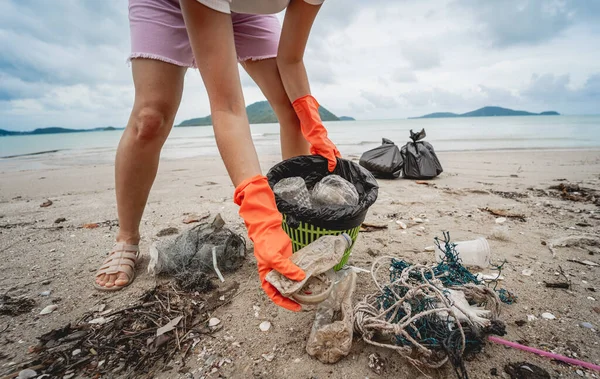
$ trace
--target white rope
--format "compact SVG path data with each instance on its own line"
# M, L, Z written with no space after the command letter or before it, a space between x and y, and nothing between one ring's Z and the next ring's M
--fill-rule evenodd
M492 319L498 318L500 310L500 302L495 292L485 287L471 284L446 288L434 273L433 267L418 264L405 268L395 281L384 284L379 282L378 274L385 262L398 258L388 256L382 256L373 262L370 271L373 282L379 291L366 296L355 307L355 331L360 334L366 343L376 346L391 349L396 351L414 365L435 368L443 366L449 359L447 355L436 354L418 341L421 337L415 323L424 317L436 314L452 316L453 322L448 326L460 331L460 354L464 353L466 342L465 332L459 320L458 312L465 313L456 308L444 291L448 289L456 291L463 291L467 299L471 299L480 304L486 303L486 309L490 310ZM435 308L426 310L413 314L410 302L417 302L427 300L436 304ZM378 298L383 294L392 294L395 302L386 308ZM401 337L410 343L406 345L395 344L396 337ZM404 296L400 296L397 291L400 286L409 289ZM395 319L401 311L405 317L394 323L388 321ZM422 282L410 277L416 273L421 277ZM469 319L470 323L475 326L475 320ZM413 336L408 330L413 330ZM431 276L427 279L426 274Z

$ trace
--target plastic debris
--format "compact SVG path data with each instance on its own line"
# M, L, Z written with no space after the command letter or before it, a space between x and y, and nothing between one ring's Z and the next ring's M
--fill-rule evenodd
M556 315L555 317L552 313L546 312L544 313L542 313L541 316L542 318L548 320L552 320L556 319Z
M588 329L594 329L594 325L588 322L583 322L579 325L582 327Z
M268 362L272 362L273 361L275 357L275 353L273 352L272 352L268 354L263 354L261 355L263 359L264 359Z
M538 319L537 318L535 315L528 314L530 315L527 315L527 320L528 322L532 322Z
M264 321L260 323L259 327L261 331L265 332L269 331L271 327L271 323L268 321Z
M46 297L50 296L51 292L51 290L47 290L42 292L41 291L40 296L45 297Z
M210 327L214 327L220 324L221 322L221 320L217 318L213 317L209 319L208 326Z
M502 224L506 222L507 220L507 218L503 217L499 217L501 218L496 218L495 220L496 224Z
M53 312L58 309L58 306L54 304L50 305L41 310L40 315L44 315L49 314Z
M305 182L301 177L288 177L290 178L285 178L278 182L273 188L274 193L290 204L301 206L299 207L311 208L312 206L310 195Z
M350 246L352 239L346 235L339 236L324 236L320 238L293 254L290 260L304 271L306 275L305 279L301 281L295 281L288 278L274 270L270 271L266 276L266 281L273 285L283 296L290 297L297 293L299 294L310 278L324 273L331 269L340 262L346 249Z
M314 207L328 207L334 205L357 206L359 201L359 195L354 185L345 179L338 175L328 175L315 185L311 193L311 200Z
M308 354L315 357L320 361L324 363L334 363L338 361L349 353L352 345L354 318L352 304L352 298L356 285L356 272L350 268L346 268L335 273L336 277L336 284L327 299L321 303L317 309L311 332L307 341L306 350Z
M529 269L526 269L522 270L522 275L525 276L531 276L533 274L533 270Z
M147 270L154 275L163 274L173 276L181 289L188 291L205 291L212 288L208 275L214 273L221 277L220 272L231 272L240 268L245 260L246 252L245 240L238 234L225 227L225 223L219 214L211 223L202 223L173 238L168 238L154 243L150 249L150 262Z

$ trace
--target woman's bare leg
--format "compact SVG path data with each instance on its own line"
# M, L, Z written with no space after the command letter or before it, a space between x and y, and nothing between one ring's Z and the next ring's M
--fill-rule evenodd
M115 165L116 194L119 223L119 230L116 238L117 242L137 245L140 239L139 226L149 193L157 172L161 149L171 129L182 95L185 68L156 60L146 59L133 59L132 70L135 88L135 101L131 115L118 147ZM96 278L96 283L107 288L126 285L129 279L124 273L117 275L102 275Z
M181 6L195 58L209 97L214 130L218 148L232 182L236 187L246 179L262 173L252 139L247 117L237 64L237 57L234 42L233 27L230 15L215 11L194 0L181 0Z
M305 139L302 134L299 121L283 86L275 58L256 60L257 61L248 60L241 63L245 70L257 84L275 112L280 124L280 135L282 158L284 160L292 157L309 154L309 144Z

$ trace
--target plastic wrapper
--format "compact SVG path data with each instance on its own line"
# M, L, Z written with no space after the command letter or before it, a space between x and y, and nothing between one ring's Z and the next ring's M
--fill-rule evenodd
M344 179L338 175L331 175L324 178L314 186L311 195L312 204L316 207L323 207L335 205L344 206L356 206L359 200L359 196L357 191L353 184Z
M431 144L422 140L426 135L424 130L418 133L414 133L410 131L412 141L403 146L401 150L401 154L404 162L403 171L403 177L410 179L431 179L437 176L443 172L443 169Z
M288 178L285 178L278 182L273 188L274 193L284 200L291 204L297 205L301 207L310 208L312 207L310 195L305 182L301 177L292 177Z
M383 138L382 141L382 145L366 152L361 157L359 163L360 165L370 171L376 178L389 179L394 179L400 177L402 172L403 162L402 156L399 148L390 140Z
M301 290L311 277L324 273L332 268L339 263L343 256L345 250L351 245L352 241L350 237L346 235L338 236L325 236L320 238L293 254L290 260L304 271L306 275L305 279L301 281L296 281L289 279L275 270L269 272L266 276L266 281L270 283L284 296L289 297Z
M244 262L246 254L245 240L239 235L224 227L225 223L219 214L212 223L202 223L180 234L174 238L159 241L151 246L150 253L150 262L147 270L155 275L161 274L174 277L179 286L188 290L196 290L195 285L202 286L207 283L207 275L211 275L234 271L240 268Z
M308 354L315 357L320 361L324 363L335 363L345 356L349 353L352 345L354 316L353 311L352 298L356 285L356 272L350 268L346 268L335 273L336 277L336 282L332 291L328 298L318 306L312 328L307 341L306 350Z
M338 158L337 165L333 173L340 176L353 184L359 195L359 203L354 206L332 206L313 208L306 208L291 204L275 194L278 210L286 216L286 223L293 228L298 227L300 221L319 227L331 230L348 230L360 226L364 220L370 206L376 201L378 193L378 184L372 174L357 164L344 159ZM267 175L271 189L278 182L285 178L299 176L304 179L309 190L323 178L331 174L328 170L328 161L320 156L300 156L283 161L272 168Z

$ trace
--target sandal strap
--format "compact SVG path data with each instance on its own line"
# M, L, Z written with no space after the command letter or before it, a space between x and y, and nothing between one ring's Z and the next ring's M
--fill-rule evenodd
M136 245L129 245L121 243L116 243L113 250L106 259L101 267L96 273L96 277L104 274L108 275L124 273L130 281L134 273L135 265L139 256L139 247Z

